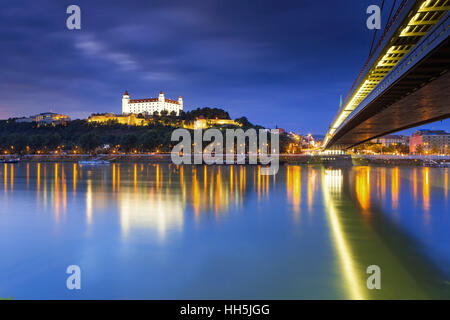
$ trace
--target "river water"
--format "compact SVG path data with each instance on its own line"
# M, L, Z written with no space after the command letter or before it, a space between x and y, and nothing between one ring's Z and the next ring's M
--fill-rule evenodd
M404 167L380 167L325 168L320 166L282 166L277 176L261 176L258 166L179 166L167 164L112 164L108 166L81 166L71 163L20 163L0 165L0 297L19 299L407 299L450 298L450 227L449 170L440 168ZM68 290L66 268L75 264L81 269L81 290ZM367 286L367 268L373 265L380 267L381 289L369 290Z

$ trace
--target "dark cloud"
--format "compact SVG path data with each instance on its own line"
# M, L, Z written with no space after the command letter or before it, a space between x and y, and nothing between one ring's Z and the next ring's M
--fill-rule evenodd
M232 116L247 115L251 121L272 127L276 125L301 132L324 133L338 107L339 95L346 94L367 56L371 33L365 26L365 10L374 0L319 1L255 0L201 0L183 1L167 0L117 1L3 0L0 16L0 117L27 115L52 109L76 117L85 116L93 112L121 112L121 93L126 89L136 98L154 96L162 89L171 97L183 96L186 109L201 106L218 106L229 110ZM66 29L66 7L78 3L82 12L82 30L70 31Z

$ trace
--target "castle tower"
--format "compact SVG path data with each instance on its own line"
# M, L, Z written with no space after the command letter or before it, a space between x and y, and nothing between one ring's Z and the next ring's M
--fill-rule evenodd
M181 96L179 96L178 101L179 107L177 113L177 115L180 115L181 111L183 111L183 100Z
M123 114L127 114L130 113L130 109L129 105L130 99L128 92L129 91L125 91L125 92L122 99L122 112Z
M162 90L159 95L158 100L160 102L165 102L164 94Z

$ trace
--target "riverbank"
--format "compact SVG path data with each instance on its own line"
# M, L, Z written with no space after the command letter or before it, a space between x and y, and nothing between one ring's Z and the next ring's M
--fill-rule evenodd
M24 162L75 162L93 160L100 160L112 162L143 162L166 163L170 163L171 159L170 154L104 154L93 156L86 154L77 154L55 155L25 155L20 157L20 160ZM14 158L11 155L10 158Z
M382 155L280 155L280 165L317 165L347 167L368 165L379 166L421 166L432 163L450 163L450 156L426 156L416 155L404 156ZM166 153L164 154L104 154L93 156L86 154L69 154L29 155L22 155L19 160L26 162L76 162L96 159L115 163L128 162L170 163L172 162L170 154ZM4 160L9 160L20 158L17 155L6 155L1 157Z
M428 165L433 166L441 163L446 164L450 163L450 156L439 156L431 155L427 156L419 155L397 156L391 155L353 155L352 157L353 165L357 166L359 165L363 165L382 166L386 167L397 166L421 166Z
M96 160L108 161L112 163L142 162L157 163L172 163L171 155L168 153L160 154L103 154L92 156L88 154L71 154L57 155L53 154L45 155L24 155L19 157L18 155L11 155L0 157L4 160L20 159L23 162L74 162ZM315 157L303 155L282 155L280 158L280 164L319 164L327 160L321 160ZM336 160L331 158L329 160L331 161ZM224 155L224 162L226 157ZM248 157L246 161L248 164ZM192 163L194 162L192 158Z

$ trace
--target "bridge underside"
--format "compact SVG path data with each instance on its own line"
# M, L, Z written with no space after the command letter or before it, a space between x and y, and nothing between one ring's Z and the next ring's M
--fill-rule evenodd
M450 72L446 72L450 69L450 42L448 38L441 47L425 58L415 67L401 78L375 100L368 105L335 134L329 145L344 147L348 148L381 136L450 117Z

